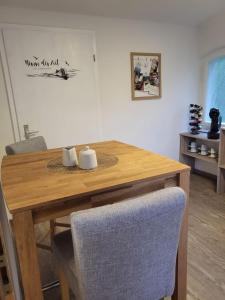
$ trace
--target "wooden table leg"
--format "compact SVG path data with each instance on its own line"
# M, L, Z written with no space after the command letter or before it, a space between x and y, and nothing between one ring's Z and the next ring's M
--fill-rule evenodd
M21 273L23 287L24 291L24 295L26 300L43 300L43 295L41 289L41 284L39 266L38 261L36 244L35 240L34 225L31 211L27 211L18 213L13 216L13 229L15 237Z
M182 226L178 251L177 257L176 272L176 277L174 294L172 296L172 300L186 300L187 292L187 249L188 227L188 203L189 195L190 175L190 171L186 171L179 174L178 185L186 192L187 196L187 203L184 214Z

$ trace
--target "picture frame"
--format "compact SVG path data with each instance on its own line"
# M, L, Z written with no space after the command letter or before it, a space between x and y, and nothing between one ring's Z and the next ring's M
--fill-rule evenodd
M131 70L131 88L132 100L146 100L157 99L161 98L161 89L162 91L161 84L162 86L161 79L161 53L150 53L134 52L130 52Z

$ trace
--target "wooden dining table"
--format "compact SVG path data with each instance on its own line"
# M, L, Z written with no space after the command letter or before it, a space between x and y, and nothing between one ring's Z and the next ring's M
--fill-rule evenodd
M34 228L36 224L68 215L72 212L119 201L170 186L179 186L185 190L188 200L189 189L189 178L190 170L188 166L171 159L131 145L116 141L106 141L90 144L91 148L96 150L98 161L98 167L93 170L82 170L77 167L64 167L62 163L62 149L53 149L41 152L21 154L3 157L1 168L1 179L3 192L6 204L13 217L13 224L12 228L15 239L20 268L24 298L28 300L38 300L43 299ZM188 201L186 207L181 230L180 239L177 257L175 288L172 300L185 300L187 289L187 244L188 222ZM78 145L76 149L78 153L83 146Z

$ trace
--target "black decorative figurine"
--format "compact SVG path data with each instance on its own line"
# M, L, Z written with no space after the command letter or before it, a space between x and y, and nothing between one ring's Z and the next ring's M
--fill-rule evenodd
M211 117L211 122L210 131L208 131L208 138L211 139L219 139L219 131L221 126L222 118L220 115L219 109L213 108L211 108L209 114L210 119Z

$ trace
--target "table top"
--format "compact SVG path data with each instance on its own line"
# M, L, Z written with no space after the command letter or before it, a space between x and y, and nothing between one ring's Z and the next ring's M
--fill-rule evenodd
M78 168L66 168L61 165L62 153L62 148L54 149L41 152L4 156L1 167L1 179L4 197L9 210L12 214L29 209L34 209L57 203L65 200L78 198L87 195L91 195L118 187L122 187L126 184L131 184L151 179L155 179L166 176L172 175L186 171L191 168L183 164L160 155L123 143L116 141L106 141L89 145L96 150L99 166L94 170L85 171ZM76 146L77 154L84 145Z

